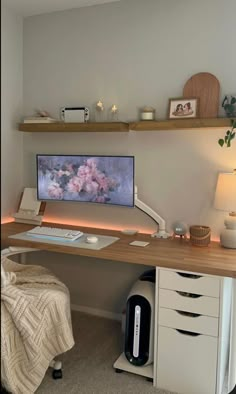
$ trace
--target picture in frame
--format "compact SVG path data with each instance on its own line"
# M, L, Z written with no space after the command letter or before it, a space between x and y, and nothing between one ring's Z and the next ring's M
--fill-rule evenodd
M199 99L197 98L187 98L181 97L179 98L173 98L169 99L169 103L168 116L169 119L177 119L192 118L196 118L198 114Z

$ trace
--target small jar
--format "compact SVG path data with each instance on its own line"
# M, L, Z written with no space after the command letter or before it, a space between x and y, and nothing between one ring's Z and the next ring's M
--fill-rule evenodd
M155 114L155 109L151 107L145 106L147 107L142 108L140 112L140 119L143 120L154 120Z

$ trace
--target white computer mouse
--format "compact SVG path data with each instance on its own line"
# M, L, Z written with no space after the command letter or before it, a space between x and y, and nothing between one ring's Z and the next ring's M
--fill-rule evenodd
M97 242L98 240L99 239L95 236L87 236L86 238L86 242L89 243L93 244Z

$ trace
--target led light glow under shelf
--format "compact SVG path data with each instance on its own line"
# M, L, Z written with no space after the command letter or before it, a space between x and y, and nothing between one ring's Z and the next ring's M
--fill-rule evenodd
M120 231L124 230L124 226L118 225L111 225L106 223L100 222L80 221L63 219L59 219L55 217L45 215L43 221L44 222L67 225L85 227L101 229L108 230ZM154 232L150 228L142 226L139 226L138 230L140 234L141 233L147 234L151 234Z

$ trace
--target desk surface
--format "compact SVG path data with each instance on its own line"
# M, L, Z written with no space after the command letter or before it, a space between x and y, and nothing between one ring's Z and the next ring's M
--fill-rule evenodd
M8 238L11 235L26 231L36 226L12 222L11 223L3 224L1 229L2 235L2 247L13 246L24 246L49 251L91 257L95 257L101 259L153 266L169 268L230 277L236 278L236 249L228 249L221 247L219 243L212 241L208 247L201 247L193 246L187 241L176 239L161 239L151 238L151 236L146 234L138 234L133 236L125 235L118 231L55 224L51 223L43 223L43 225L54 227L79 229L85 233L99 234L115 236L121 238L116 242L102 250L96 250L77 248L56 244L49 244L32 241L25 241ZM128 244L134 240L149 241L151 243L145 247L131 246Z

